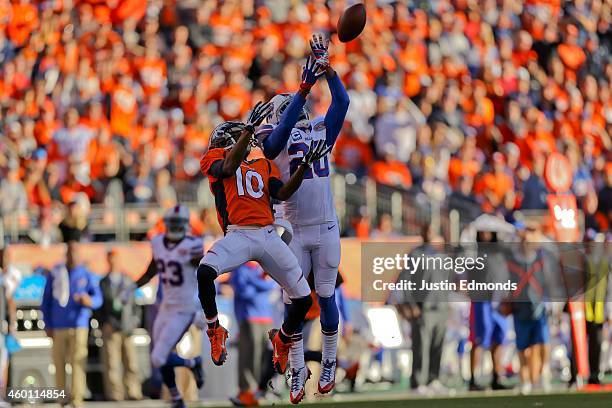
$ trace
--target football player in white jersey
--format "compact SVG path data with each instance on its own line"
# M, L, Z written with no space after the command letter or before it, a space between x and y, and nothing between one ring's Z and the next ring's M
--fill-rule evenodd
M321 310L321 324L323 340L321 370L318 387L320 393L328 393L334 388L335 378L339 315L334 295L340 257L340 240L334 201L332 195L329 176L330 172L329 158L328 154L313 164L299 188L290 199L275 207L276 217L280 217L291 224L293 231L292 239L289 245L300 263L303 273L307 276L313 270L315 286ZM330 151L337 139L349 106L349 97L338 75L329 65L328 41L319 34L314 34L311 41L313 56L308 58L297 94L278 94L271 99L274 109L268 118L267 123L259 128L257 136L263 147L266 157L274 160L280 170L283 181L287 180L295 170L313 141L325 140ZM325 116L310 119L304 108L307 95L319 76L325 74L332 97L331 104ZM304 393L304 385L310 373L305 367L303 341L301 332L294 335L290 356L290 363L292 371L291 398Z
M196 269L203 254L203 238L188 235L189 223L189 209L182 205L176 205L168 210L163 218L166 229L166 233L157 235L151 240L152 260L145 274L137 280L136 286L141 287L158 275L163 297L160 307L153 326L153 349L151 353L151 364L160 369L164 384L168 387L172 401L172 408L183 408L185 405L176 385L174 367L186 367L192 370L198 389L203 386L204 379L201 356L191 359L180 358L174 349L192 323L202 329L206 326L200 310Z

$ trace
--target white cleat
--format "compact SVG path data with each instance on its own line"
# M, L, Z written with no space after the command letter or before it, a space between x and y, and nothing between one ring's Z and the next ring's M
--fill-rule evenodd
M311 374L310 370L306 367L298 369L291 369L290 399L292 404L297 404L304 398L305 394L305 385L306 381L310 378Z
M335 381L336 367L337 365L336 360L326 360L321 363L321 369L320 376L318 384L318 391L322 394L326 394L330 392L334 389L335 385Z

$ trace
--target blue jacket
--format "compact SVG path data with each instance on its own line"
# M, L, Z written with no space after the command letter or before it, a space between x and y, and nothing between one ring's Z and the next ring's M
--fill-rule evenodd
M277 284L271 279L267 279L263 277L263 270L258 265L248 264L243 264L232 273L230 279L230 283L234 291L234 310L236 318L238 322L251 321L258 322L271 322L273 313L269 298L272 291L277 288Z
M66 306L61 306L60 302L53 295L53 285L54 279L51 272L47 277L41 305L41 309L46 328L53 329L89 327L89 322L93 309L99 308L102 304L103 299L98 282L94 275L83 266L77 266L69 271L69 297ZM86 307L74 301L73 296L79 293L86 293L91 297L92 303L92 308Z

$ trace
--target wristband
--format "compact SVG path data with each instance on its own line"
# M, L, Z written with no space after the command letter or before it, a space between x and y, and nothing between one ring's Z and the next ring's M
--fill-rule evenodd
M247 124L246 126L245 124L244 130L252 134L256 133L255 132L255 127L251 124Z
M302 82L300 85L300 90L304 91L308 93L312 90L310 89L315 85L313 84L309 84L305 82Z

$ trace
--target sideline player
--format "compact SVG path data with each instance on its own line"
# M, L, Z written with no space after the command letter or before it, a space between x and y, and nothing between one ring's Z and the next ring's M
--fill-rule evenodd
M338 337L339 314L334 294L340 259L340 240L334 203L331 190L329 159L326 155L312 165L312 170L307 172L301 186L293 196L283 204L275 206L276 215L289 221L293 229L293 238L289 245L296 256L306 277L313 270L316 290L321 310L321 327L323 340L321 370L318 386L319 393L329 393L335 386L336 357ZM310 43L314 57L307 60L302 83L296 95L278 94L271 99L274 109L267 121L258 131L258 139L262 141L265 156L275 162L281 171L282 180L290 178L313 142L323 140L331 151L341 129L349 106L349 97L339 77L329 64L328 41L319 34L314 34ZM332 96L331 104L325 116L310 120L304 106L307 96L317 79L312 82L310 72L324 71ZM302 334L300 330L294 334L290 357L292 375L303 378L309 375L305 366ZM304 392L298 389L297 393Z
M142 287L158 273L163 293L162 302L153 326L153 349L151 353L151 364L160 369L164 384L168 387L172 401L172 408L183 408L185 405L176 385L174 367L187 367L192 371L198 388L203 387L204 379L201 356L191 359L183 359L173 350L193 322L203 330L204 323L198 306L196 268L203 254L203 240L199 237L187 235L189 227L189 209L182 205L176 205L168 210L163 218L166 228L166 233L155 236L151 241L153 259L144 275L137 280L136 287Z
M218 219L226 235L214 244L201 261L197 274L200 300L209 327L207 331L211 344L211 358L216 365L223 364L227 356L226 343L229 332L218 323L218 313L215 300L216 291L214 282L218 275L235 269L247 261L258 261L266 272L281 285L292 301L285 320L280 330L272 330L269 335L272 342L274 368L280 373L285 373L291 341L291 337L301 324L312 302L308 284L295 257L276 232L270 199L286 200L296 191L313 162L317 162L327 152L325 143L314 143L296 166L293 176L284 183L280 180L280 175L274 163L265 158L248 160L250 149L255 144L254 133L255 129L271 111L272 105L259 102L253 109L246 124L235 122L224 122L213 131L209 150L201 160L202 173L208 176L218 212Z

